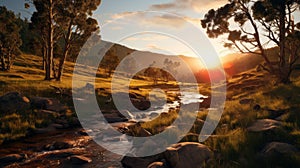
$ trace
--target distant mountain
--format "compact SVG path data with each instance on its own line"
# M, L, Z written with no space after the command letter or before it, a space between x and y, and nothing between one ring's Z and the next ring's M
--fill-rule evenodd
M106 57L108 57L112 55L118 58L120 61L130 55L135 56L139 56L143 58L141 61L145 64L159 66L164 67L164 63L167 59L173 62L179 62L180 64L176 69L177 73L182 75L178 75L181 80L187 81L192 80L186 77L187 69L185 65L187 65L194 74L199 82L209 82L208 71L214 72L214 74L219 73L217 69L212 69L206 70L199 58L191 57L180 55L181 56L171 55L167 55L149 52L150 51L140 51L128 48L128 47L106 41L102 41L104 45L111 46L110 50L107 52ZM251 54L231 54L220 58L227 76L228 77L248 70L254 68L259 64L263 62L263 60L260 56ZM136 64L140 64L137 61ZM152 61L155 60L155 63Z

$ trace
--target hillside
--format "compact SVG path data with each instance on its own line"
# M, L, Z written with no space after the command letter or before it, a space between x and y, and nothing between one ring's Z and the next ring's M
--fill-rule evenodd
M66 62L65 72L63 82L49 81L43 81L44 73L41 69L42 61L41 57L30 55L23 55L17 58L11 72L0 72L0 108L5 109L1 111L0 118L0 143L4 143L0 147L0 166L21 167L39 167L46 164L55 167L71 167L77 164L78 158L85 167L93 167L101 165L105 167L117 167L130 166L136 168L145 167L154 162L162 162L166 160L173 164L184 163L184 160L174 160L168 153L174 151L169 149L161 155L143 158L134 158L122 157L112 153L96 144L91 137L87 136L91 130L82 130L76 114L74 108L71 90L72 76L74 63ZM210 167L257 167L257 163L261 163L259 167L299 167L300 163L300 129L299 103L300 94L300 72L296 71L292 77L293 84L287 85L276 85L272 76L262 71L258 71L254 68L247 67L245 71L236 74L227 80L227 87L225 107L221 120L213 134L199 146L198 138L210 106L210 89L222 86L223 84L211 86L207 84L199 84L200 93L209 96L200 105L196 120L188 134L183 136L181 141L177 145L188 145L198 158L189 164L204 164ZM103 112L105 118L116 129L125 134L137 136L150 136L161 132L168 128L173 121L178 117L178 106L175 102L183 98L178 94L179 84L175 82L160 80L154 85L151 79L142 77L131 79L129 93L123 92L122 88L128 81L126 77L117 79L117 92L120 96L129 95L132 104L139 109L146 109L150 106L148 97L152 89L161 88L167 95L167 103L176 104L160 114L156 111L149 114L140 114L129 110L125 113L118 112L115 108L114 102L111 101L110 78L102 75L101 70L97 74L95 89L91 89L91 85L87 85L82 88L86 90L84 97L92 92L96 93L98 104ZM81 64L82 70L79 75L84 79L93 69ZM98 119L92 111L87 111L86 115L91 116L89 123L97 123ZM119 142L120 137L106 138L110 143ZM160 101L159 97L164 97L163 93L157 92L153 102ZM117 45L116 49L119 53L124 50L131 51L125 47ZM182 152L183 148L176 148L181 155L188 156L188 152ZM18 99L11 100L16 96L21 99L21 106L16 106ZM149 56L154 54L147 52L138 52ZM246 60L247 56L243 56L238 61ZM46 105L40 105L37 100L43 101ZM194 84L183 83L188 88ZM101 157L93 154L101 151ZM171 132L170 136L177 135L177 132ZM198 160L206 156L208 160ZM76 98L84 102L84 98ZM142 120L148 117L152 120ZM144 144L151 146L152 142ZM159 58L171 58L169 56Z

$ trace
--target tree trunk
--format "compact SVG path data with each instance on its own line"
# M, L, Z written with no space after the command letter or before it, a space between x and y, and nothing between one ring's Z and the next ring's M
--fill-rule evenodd
M64 53L63 54L63 59L62 57L59 63L59 65L58 74L56 80L58 81L62 81L62 77L64 66L68 53L68 50L70 49L65 49ZM69 48L68 45L67 48Z
M43 57L42 70L45 70L46 69L46 65L47 51L47 47L45 45L47 44L44 44L44 46L42 48Z
M48 39L48 50L46 62L46 71L45 80L51 80L51 75L52 67L51 67L53 63L52 64L53 58L53 49L54 45L53 38L54 31L53 18L53 1L51 0L49 0L49 18L49 22Z
M4 54L5 53L1 52L0 55L1 53L0 58L2 70L3 71L5 71L5 67L6 67L5 63Z
M11 57L12 57L10 50L7 55L7 65L6 69L8 72L11 68L11 63L12 65L11 61Z
M288 69L282 69L282 71L280 73L279 77L279 81L278 82L280 83L287 84L291 83L290 77L291 75L291 71Z
M56 79L57 81L61 81L62 79L63 71L65 62L68 55L68 54L70 47L70 42L72 34L72 28L73 20L70 20L68 28L67 36L65 38L65 44L63 56L60 60L59 65L58 74Z
M56 63L54 58L52 58L52 70L53 78L56 79L57 78L57 74Z
M285 48L286 46L286 18L285 20L286 14L286 7L284 3L280 6L281 10L280 8L279 33L279 43L280 41L279 47L280 51L279 60L279 81L282 83L289 83L290 81L289 69L289 65L287 65Z

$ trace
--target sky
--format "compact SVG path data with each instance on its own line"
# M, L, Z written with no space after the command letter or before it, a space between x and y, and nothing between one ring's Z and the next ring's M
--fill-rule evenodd
M228 0L102 0L102 3L94 13L93 17L97 19L100 26L102 39L108 41L121 44L131 48L146 51L161 53L171 55L199 56L195 48L201 49L208 48L212 45L215 50L205 54L209 56L215 52L220 56L224 56L231 53L236 52L223 47L224 37L216 39L209 39L206 34L204 29L201 28L200 21L208 10L212 8L216 9L225 4ZM5 5L8 9L13 10L17 13L21 13L23 17L30 18L35 8L25 9L24 6L24 0L0 0L0 5ZM300 21L300 13L295 15ZM189 39L184 38L189 36Z
M202 38L202 44L197 45L200 47L207 47L205 46L211 42L219 55L224 55L228 53L228 50L222 47L222 43L220 39L214 40L203 37L205 31L200 27L200 20L210 8L217 8L226 2L226 0L150 0L102 0L102 2L98 9L94 12L94 16L100 25L102 39L110 42L119 43L128 47L140 50L154 52L171 55L176 55L197 56L195 49L190 47L191 45L195 46L197 44L188 44L191 43L196 43L198 39L196 38ZM33 12L35 8L27 9L24 8L24 0L0 0L0 5L3 5L17 13L21 13L22 17L29 18ZM177 36L182 36L183 33L194 38L190 43ZM199 32L188 32L190 26L199 30Z
M212 8L217 8L225 4L228 0L145 0L103 0L99 8L95 13L95 15L101 26L101 35L103 40L111 41L117 43L140 50L150 51L160 53L171 55L181 55L192 56L194 57L198 55L190 45L196 46L190 43L196 43L201 38L202 42L197 45L203 48L211 42L219 56L223 56L231 52L227 49L223 47L222 39L212 40L214 39L203 38L204 34L206 37L205 30L201 29L200 21L208 10ZM182 33L192 38L188 44L187 42L180 37ZM199 30L196 32L189 32L191 26Z

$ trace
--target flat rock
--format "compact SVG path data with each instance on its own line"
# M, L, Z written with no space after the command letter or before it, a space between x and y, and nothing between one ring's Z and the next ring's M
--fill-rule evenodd
M19 162L25 159L26 157L26 155L22 154L10 154L5 156L4 156L0 158L0 167L10 164L17 162Z
M75 156L71 156L70 159L71 163L75 165L81 165L86 164L92 162L92 159L81 155L73 155Z
M293 154L299 151L298 150L295 146L294 146L290 144L278 142L272 142L268 144L267 144L261 152L262 153L266 155L279 154Z
M188 142L185 142L181 143L175 144L168 148L167 149L167 150L164 154L166 160L170 165L170 167L175 168L186 168L190 167L197 168L203 167L203 166L212 156L212 152L208 147L204 145L199 143Z
M50 149L48 150L58 150L71 148L75 145L74 144L70 142L58 141L56 142L54 142L54 143L50 145Z
M163 162L153 162L155 163L151 163L147 168L166 168L166 167Z
M259 132L271 130L277 128L282 125L282 123L278 121L270 119L260 119L262 120L258 120L253 124L249 127L247 129L248 131L253 132Z
M159 116L159 114L154 112L149 115L150 118L155 118Z

